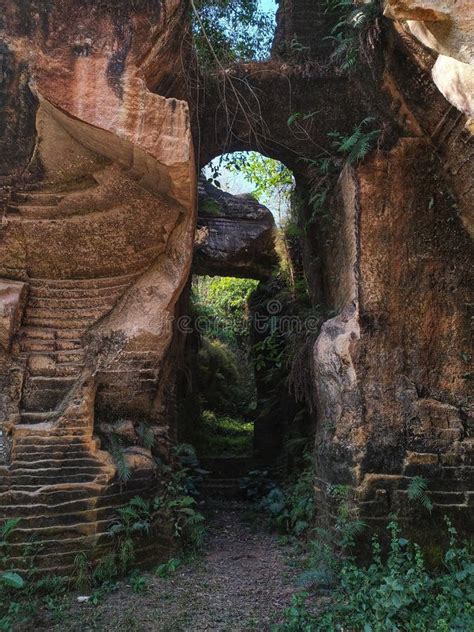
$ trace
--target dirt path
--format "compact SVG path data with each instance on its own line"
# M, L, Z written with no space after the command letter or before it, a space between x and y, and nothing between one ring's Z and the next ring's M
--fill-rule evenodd
M98 607L82 603L66 614L61 624L48 629L73 632L90 630L113 631L199 632L203 631L222 632L267 631L291 599L294 588L293 573L287 563L290 552L278 544L276 536L249 523L244 518L246 504L227 501L211 511L207 548L201 558L179 569L169 579L160 579L152 573L146 573L147 591L138 595L125 585L110 595Z

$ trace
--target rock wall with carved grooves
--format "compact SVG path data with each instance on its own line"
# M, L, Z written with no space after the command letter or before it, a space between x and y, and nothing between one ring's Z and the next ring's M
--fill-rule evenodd
M180 2L111 3L37 2L3 2L6 75L9 79L4 100L7 125L1 138L2 150L20 143L31 150L0 161L3 219L0 231L0 501L2 517L21 518L11 546L14 565L20 570L30 563L24 549L33 536L38 545L34 563L43 571L70 573L77 553L85 552L93 562L112 545L107 530L118 508L138 493L146 496L156 491L156 455L133 439L123 447L123 456L133 475L125 485L119 480L115 463L97 433L104 424L112 431L126 419L130 426L147 421L156 433L155 451L167 454L173 383L165 367L174 342L173 323L177 302L190 270L196 210L196 180L187 103L155 94L147 86L158 85L172 62L167 44L184 8ZM157 558L174 546L163 525L157 537L139 542L141 558ZM160 63L161 48L166 48L166 58ZM28 98L17 100L22 90Z

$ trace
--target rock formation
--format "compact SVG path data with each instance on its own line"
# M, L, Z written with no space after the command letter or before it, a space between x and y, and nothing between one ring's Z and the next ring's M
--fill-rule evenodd
M400 21L424 45L439 54L432 69L432 77L435 84L450 103L470 117L474 118L474 17L472 3L467 0L459 2L451 0L388 0L385 9L386 15Z
M409 519L405 488L417 473L426 477L433 495L435 519L447 511L463 531L471 530L474 487L468 325L471 244L467 234L473 228L472 141L468 117L467 73L455 88L444 85L446 63L470 63L469 19L458 2L387 2L393 21L378 16L371 41L369 64L344 73L330 56L326 37L329 19L320 0L281 0L273 57L265 62L239 63L209 74L204 82L188 81L197 74L190 45L188 3L180 0L84 0L0 0L0 81L0 172L2 215L0 234L0 500L3 516L21 518L13 550L15 564L21 569L23 546L33 533L42 546L35 562L42 568L69 572L78 551L98 557L110 545L104 534L117 509L133 494L150 494L157 486L154 455L140 443L137 427L145 422L157 437L155 450L167 458L175 434L173 404L178 342L175 319L191 267L196 220L197 183L194 146L198 147L201 167L222 152L252 149L284 162L294 173L301 202L303 261L314 304L325 303L335 315L324 323L312 353L316 438L315 459L320 515L331 512L331 486L342 483L352 486L364 519L376 526L397 508ZM248 199L243 215L226 194L205 191L223 214L201 213L200 265L209 273L266 275L272 264L270 216ZM366 116L375 117L381 133L377 149L363 161L346 167L330 200L330 218L316 216L309 201L314 180L312 165L322 152L334 152L334 131L349 135ZM106 442L112 434L120 439L133 477L123 486ZM141 542L142 552L156 555L171 545L165 533ZM211 232L228 225L231 215L245 231ZM291 41L304 43L295 56Z
M151 92L170 60L170 51L160 64L160 49L170 36L170 19L180 20L180 2L142 3L132 9L130 3L4 2L3 75L8 84L3 107L6 117L2 140L4 209L0 238L1 372L0 420L2 429L0 500L4 515L23 518L16 533L15 557L32 532L43 545L36 563L42 568L68 569L78 551L98 550L115 508L139 491L146 494L154 481L155 463L149 450L134 445L133 423L152 423L162 451L168 452L170 409L173 385L166 370L173 334L173 316L191 264L195 219L196 177L187 103ZM120 437L120 422L129 419L132 435L125 457L134 475L125 489L118 479L115 464L96 436L106 421ZM150 545L158 551L166 544L158 540Z
M220 190L201 179L199 186L199 207L193 265L193 271L197 274L244 277L262 279L270 276L279 262L275 250L275 222L272 214L267 208L260 204L250 195L231 195Z
M312 377L314 392L316 440L315 463L320 520L333 517L332 488L339 483L351 487L364 520L376 528L393 512L419 526L406 499L410 479L419 474L426 478L436 506L427 532L441 538L440 517L447 512L462 532L472 533L472 492L474 485L471 384L472 374L469 328L472 287L471 269L473 216L473 140L465 110L448 102L431 78L437 55L423 46L401 23L377 18L373 33L382 32L383 44L370 60L370 72L361 66L352 73L341 73L321 43L321 33L293 16L310 15L308 0L281 0L275 53L282 56L257 64L236 64L207 89L207 108L201 122L209 140L201 146L205 159L216 155L219 143L229 150L255 149L283 162L293 171L302 200L312 186L311 157L332 152L331 132L337 130L346 137L366 115L376 116L381 133L378 150L365 162L346 169L332 197L328 219L315 217L310 203L300 210L305 271L314 302L326 304L336 315L324 323L313 350ZM234 76L254 117L239 117L237 99L227 98L233 140L225 145L224 129L214 125L216 104L225 82ZM288 54L292 41L305 43L306 53ZM293 113L317 113L290 124ZM272 92L273 99L259 102L255 95ZM260 112L263 122L259 128L256 112ZM318 14L318 2L310 10Z

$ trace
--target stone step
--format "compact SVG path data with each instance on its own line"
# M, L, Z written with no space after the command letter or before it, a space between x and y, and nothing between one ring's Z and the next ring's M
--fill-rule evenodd
M115 287L119 285L125 285L131 282L144 271L139 271L123 275L108 277L80 278L76 279L58 279L34 278L29 280L30 288L34 289L43 288L47 288L48 291L55 288L62 289L90 289Z
M16 448L20 447L24 448L33 447L39 447L43 450L57 449L63 446L68 447L83 447L88 449L91 444L91 440L87 437L82 437L75 435L69 437L63 434L61 435L56 434L57 429L55 429L55 435L51 435L51 431L40 434L34 432L35 428L33 427L33 432L26 434L22 434L18 433L18 427L15 436L15 444Z
M70 320L85 319L96 319L102 316L104 312L109 310L111 306L110 302L107 306L99 306L94 308L94 306L74 307L70 307L64 306L60 307L48 306L35 306L29 303L25 310L25 318L35 318L48 320L53 317L56 319Z
M0 494L0 505L6 506L15 505L24 505L27 507L37 504L53 505L80 500L88 499L92 497L97 498L104 490L101 484L94 483L85 483L78 485L67 485L51 486L38 490L16 490L2 491Z
M78 375L84 367L85 352L70 352L55 352L48 355L31 353L20 356L28 361L28 370L31 376L64 378L71 377L77 378ZM69 360L76 357L76 361L63 361L59 362L58 357L62 360Z
M206 479L202 485L202 492L204 496L212 497L235 498L239 497L242 493L240 487L240 483L239 479Z
M68 515L72 513L79 513L84 511L108 509L115 509L126 504L136 495L136 491L131 490L124 492L111 495L86 497L79 499L67 501L60 503L49 503L22 505L9 505L5 507L5 517L12 517L29 519L31 517L35 517L44 515L49 516L53 516Z
M93 547L94 559L99 559L108 553L114 544L106 530L97 536L84 536L80 538L72 538L66 542L67 550L63 553L63 543L53 540L41 543L41 547L34 555L34 564L44 576L48 572L56 576L71 576L76 570L76 557L83 552L88 558ZM142 539L136 545L137 558L135 563L137 567L143 565L143 559L148 567L151 560L155 566L159 560L165 561L176 548L176 542L173 538L160 533L160 539L152 538ZM28 570L28 560L21 553L21 547L17 545L15 550L16 556L11 558L15 571ZM162 554L157 557L157 550Z
M76 381L74 377L66 377L44 376L28 376L25 382L26 386L36 388L42 390L44 389L49 390L58 390L62 391L67 388L68 390Z
M67 394L67 391L62 392L57 390L44 390L42 391L36 391L32 392L24 391L21 402L22 415L24 414L44 412L48 413L55 412ZM21 423L41 423L34 420L22 420Z
M87 441L90 432L87 426L88 420L84 421L84 427L80 425L73 427L56 427L50 428L51 424L40 423L32 424L19 424L16 426L15 437L16 445L20 445L19 439L20 439L19 433L27 433L28 439L20 444L22 445L37 445L40 438L48 440L52 443L48 444L43 441L41 447L46 449L46 446L63 445L72 444L72 441L78 439L83 441ZM54 437L49 436L54 432ZM26 413L29 414L36 414L34 413ZM46 424L49 427L45 428Z
M129 287L129 283L116 283L118 284L103 287L91 288L84 288L80 287L76 288L47 287L37 286L30 289L29 296L38 300L44 301L55 300L92 300L96 299L113 301Z
M45 340L38 340L26 338L20 334L18 338L19 342L20 351L29 353L33 352L38 353L43 355L48 354L55 351L55 339Z
M64 351L75 351L82 350L82 343L80 339L31 339L20 334L19 338L20 348L21 351L41 353L51 355L49 354Z
M81 522L66 526L62 525L58 525L43 527L33 529L17 527L12 533L11 538L11 544L30 541L33 534L35 543L41 544L53 541L61 544L70 542L80 536L93 536L102 534L106 534L110 524L110 519L96 522Z
M51 411L31 411L27 412L22 412L20 415L20 424L23 425L39 424L52 419Z
M52 329L73 329L80 332L80 337L92 323L90 319L81 319L76 317L64 318L58 318L51 316L46 318L33 316L25 314L23 322L27 325Z
M57 204L65 197L65 193L45 191L23 191L25 192L16 191L12 193L12 198L15 202L26 203L33 205L53 205Z
M55 332L49 330L45 330L41 328L27 327L21 327L18 333L18 338L24 338L30 340L56 340Z
M86 524L99 521L101 522L108 521L110 524L118 518L117 510L120 506L114 506L110 507L106 507L96 510L93 508L85 510L81 512L55 515L48 514L33 516L28 518L27 523L29 529L38 529L50 527L67 527L79 524Z
M31 460L20 460L15 454L15 458L10 467L10 472L14 472L18 470L26 469L34 471L34 470L43 469L50 467L54 468L71 467L79 467L102 466L102 462L93 456L85 456L71 457L69 452L66 453L60 458L46 458Z
M35 309L73 309L77 310L86 309L109 309L115 302L117 293L104 296L78 297L69 297L33 296L29 298L28 305Z
M210 472L213 478L237 478L245 476L249 471L260 468L253 457L223 457L201 456L199 458L201 467Z
M86 548L88 544L90 546L99 539L93 535L79 535L75 533L68 538L57 539L53 537L47 540L42 540L39 547L39 550L36 555L43 557L49 555L59 555L62 553L75 553ZM22 568L21 564L24 557L24 552L25 544L31 541L32 533L24 534L24 540L9 544L9 554L14 561L18 559L19 565L15 568ZM55 572L54 574L60 574Z
M47 461L52 461L50 462L65 460L85 459L89 458L89 455L93 454L89 448L77 449L71 449L70 445L65 445L62 451L56 448L51 450L33 450L26 448L16 448L13 455L14 463L27 463Z
M62 329L60 328L53 330L49 328L22 326L18 333L18 338L24 338L28 340L66 340L64 341L73 340L80 340L81 333L80 330L68 329Z
M56 464L43 462L43 466L33 465L31 462L21 466L16 462L10 466L9 471L11 480L16 480L16 478L29 475L34 476L40 476L48 478L52 478L57 477L62 478L66 477L70 474L96 474L103 469L103 464L97 460L92 460L92 463L74 463L71 461L64 462L60 461Z
M57 485L61 483L71 483L106 482L105 474L102 472L103 468L97 467L95 468L84 468L84 471L77 470L76 472L71 471L75 468L64 468L61 470L44 470L44 474L37 474L32 471L26 471L22 475L18 472L13 472L9 478L8 482L2 483L5 492L8 489L16 490L20 489L31 490L50 485Z
M4 503L5 512L8 517L22 517L26 519L31 515L35 515L44 510L55 513L64 513L70 511L75 511L112 506L125 506L135 495L150 496L150 479L136 479L128 482L126 486L115 483L107 486L106 491L99 485L95 483L64 487L64 485L57 489L45 489L40 492L19 491L9 494L9 500L5 494L0 498L0 502Z
M51 351L47 349L43 349L40 351L23 351L20 357L26 360L33 356L35 357L48 356L58 364L65 365L63 364L80 366L85 356L85 351L82 349L76 349L65 351Z

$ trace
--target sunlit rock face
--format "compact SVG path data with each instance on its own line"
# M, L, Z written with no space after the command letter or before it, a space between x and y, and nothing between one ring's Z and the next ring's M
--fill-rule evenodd
M432 70L432 77L438 88L450 103L470 117L474 118L474 12L471 0L387 0L385 7L385 14L399 21L406 21L407 28L421 43L440 54Z
M195 171L187 103L153 93L175 61L170 43L184 11L179 0L130 2L2 1L0 59L2 82L0 154L3 218L0 230L0 503L3 515L22 518L13 555L20 554L22 543L33 531L44 544L38 559L40 568L68 568L79 550L99 551L115 506L125 503L130 494L146 493L153 481L155 464L151 452L141 446L137 432L124 443L125 457L133 473L126 489L118 482L115 464L95 434L102 422L112 431L126 418L133 429L145 421L154 430L157 450L168 451L169 412L174 392L166 362L173 344L173 323L177 302L190 270L195 222ZM167 545L165 539L144 545L159 550Z

